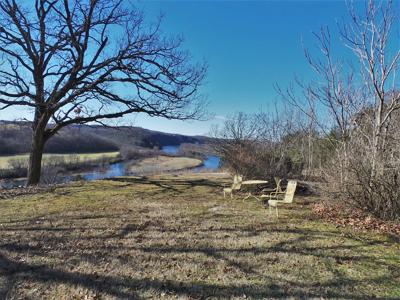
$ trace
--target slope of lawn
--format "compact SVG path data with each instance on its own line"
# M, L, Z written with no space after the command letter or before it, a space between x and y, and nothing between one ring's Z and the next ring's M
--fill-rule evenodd
M146 178L123 178L86 183L76 183L40 193L0 201L0 299L214 299L309 298L370 299L400 299L400 246L397 238L368 233L359 233L322 222L311 213L312 198L296 197L296 203L281 210L279 219L269 215L261 203L254 200L244 202L238 197L232 200L221 196L221 184L224 180L217 176L201 174L196 175L165 176Z

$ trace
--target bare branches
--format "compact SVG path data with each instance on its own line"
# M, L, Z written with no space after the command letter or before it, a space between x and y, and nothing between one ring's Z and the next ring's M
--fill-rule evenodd
M303 162L312 157L312 153L307 153L308 159L300 160L298 156L306 156L306 152L311 150L310 147L305 151L299 150L300 144L303 145L306 132L301 126L302 120L286 109L281 111L276 108L275 112L267 112L260 111L256 114L237 113L226 120L221 128L215 128L213 132L214 137L213 142L215 151L220 155L224 166L234 173L243 175L247 178L264 178L271 179L275 176L287 177L289 173L298 175L301 171ZM317 135L312 130L310 125L309 132L317 138Z
M399 38L392 33L397 29L392 27L396 24L396 18L392 1L376 3L375 1L369 1L363 14L363 18L359 16L353 6L349 7L352 23L344 25L340 27L340 32L346 46L352 50L354 54L358 57L360 64L363 68L363 80L365 85L372 88L371 93L375 101L375 106L380 115L376 120L377 130L388 121L388 117L393 109L398 108L399 96L391 93L399 88L396 84L396 73L399 66L400 52L397 41ZM386 106L386 113L383 106Z
M399 63L400 51L395 43L397 39L392 30L396 20L392 2L384 2L368 1L362 14L349 2L349 11L350 21L339 26L339 31L344 45L352 51L357 59L360 70L355 70L354 66L334 58L331 49L331 35L328 28L321 28L320 32L314 34L319 46L321 55L316 57L311 55L309 51L305 49L305 57L311 68L315 71L316 79L309 84L305 84L297 79L295 80L296 86L300 88L300 93L292 88L282 90L279 86L277 90L284 98L307 114L313 106L318 108L320 118L315 114L307 116L314 119L323 131L330 130L333 126L340 130L342 138L347 139L353 128L358 125L359 115L365 113L366 109L374 107L372 114L365 114L374 125L374 136L369 136L367 132L362 133L370 142L372 147L378 147L380 137L383 129L391 119L390 115L399 108L399 86L395 79ZM327 127L326 117L332 117L333 122Z
M65 0L36 0L33 6L20 4L13 0L5 0L0 5L0 54L3 58L3 63L0 67L0 95L7 97L1 103L7 105L27 105L38 108L47 115L45 119L61 124L68 119L68 124L75 122L87 122L109 116L119 116L138 111L156 116L181 119L201 117L202 101L198 89L205 74L205 65L190 65L190 57L179 49L181 45L181 39L167 39L160 34L158 21L154 26L146 26L141 13L122 0L69 1ZM80 108L88 105L85 118L72 118L70 107L75 107L79 104ZM103 105L107 107L108 113L100 113L98 108ZM12 85L15 92L10 91ZM58 110L69 112L64 114Z
M136 10L129 1L121 0L36 0L32 3L13 0L0 1L0 110L19 105L34 108L32 152L30 162L28 184L36 184L40 178L41 155L45 142L62 128L71 124L82 124L90 122L103 122L108 119L119 118L131 113L144 113L149 115L181 120L202 118L204 112L203 99L199 93L199 87L205 75L206 65L192 65L189 55L181 50L182 42L181 38L165 38L160 31L160 19L153 25L146 24L140 11Z
M338 26L343 45L351 50L354 59L347 63L339 59L335 59L331 49L331 35L329 29L323 28L314 35L318 43L320 56L313 56L305 49L306 60L315 73L315 79L308 83L296 79L295 84L284 90L277 86L277 91L290 103L296 107L317 124L319 128L335 147L336 153L325 170L328 182L337 188L338 193L362 208L381 217L393 218L399 215L398 192L396 188L399 175L398 154L400 145L397 138L400 102L400 87L396 76L399 67L400 51L398 44L399 23L392 1L377 1L369 0L362 11L358 2L356 7L349 3L349 20Z

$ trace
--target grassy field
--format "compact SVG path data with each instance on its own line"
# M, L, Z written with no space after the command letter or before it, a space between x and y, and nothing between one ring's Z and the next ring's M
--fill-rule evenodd
M202 165L202 161L199 159L184 157L175 157L163 156L161 155L156 157L146 158L130 166L130 171L137 174L157 174L162 173L168 171L174 171L192 168Z
M305 299L311 298L364 299L400 299L400 245L396 238L372 233L360 233L323 222L311 213L312 198L296 197L295 204L280 210L280 219L270 216L262 204L252 200L244 202L238 197L232 200L221 197L221 185L225 180L217 176L200 174L136 178L132 177L86 183L76 183L46 192L0 201L0 299L238 299L272 299L276 298Z
M43 162L44 166L48 162L53 158L59 158L64 159L68 164L68 161L76 160L85 161L91 161L103 158L116 158L119 154L119 152L106 152L102 153L94 153L72 154L44 154L43 158ZM20 155L4 156L0 156L0 169L6 169L11 167L9 163L12 160L23 160L27 162L30 154L22 154Z

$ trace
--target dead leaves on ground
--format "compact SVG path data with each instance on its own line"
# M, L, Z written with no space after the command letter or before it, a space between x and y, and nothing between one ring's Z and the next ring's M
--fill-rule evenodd
M379 232L379 233L392 234L400 236L400 223L396 222L390 222L375 218L358 209L350 209L339 203L332 204L325 202L320 202L315 204L314 205L313 210L317 215L326 220L332 223L342 226L349 226L357 230L371 230Z

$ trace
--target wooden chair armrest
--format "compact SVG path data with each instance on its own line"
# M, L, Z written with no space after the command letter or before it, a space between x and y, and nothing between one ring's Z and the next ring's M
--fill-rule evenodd
M274 188L266 188L262 189L262 192L274 192L278 189Z
M269 200L282 200L284 199L280 199L278 198L284 196L285 193L273 192L275 193L270 193L269 198L270 198Z

